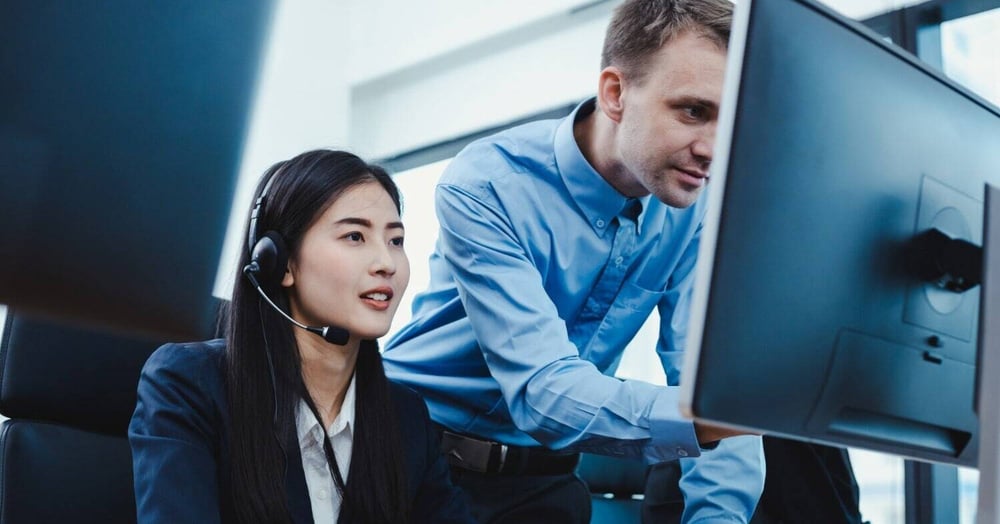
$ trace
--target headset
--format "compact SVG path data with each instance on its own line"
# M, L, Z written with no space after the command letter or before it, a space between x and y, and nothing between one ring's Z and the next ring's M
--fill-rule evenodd
M296 326L318 335L328 342L337 345L345 345L351 336L348 330L338 326L325 326L321 327L307 326L295 320L275 304L264 291L262 285L279 285L286 271L289 256L287 246L281 234L270 229L258 237L258 220L263 214L269 190L275 179L283 170L283 164L271 173L254 205L250 215L248 230L248 246L251 260L243 269L243 274L251 283L265 301L285 318Z
M320 336L329 343L344 345L348 342L350 335L347 329L336 326L327 326L321 327L307 326L297 321L282 310L268 297L261 284L272 285L279 285L286 270L289 256L287 246L283 238L277 231L269 230L258 238L258 219L262 216L267 199L268 192L274 180L283 169L283 164L271 173L254 205L250 215L248 230L248 246L250 254L250 261L243 269L243 273L266 302L286 319L298 327ZM303 398L321 426L324 435L323 444L328 467L333 477L335 486L342 498L345 487L345 482L342 477L328 436L319 413L310 395L306 394ZM277 432L278 407L274 369L270 349L265 349L274 398L273 425ZM286 459L286 474L287 472L287 452L279 435L275 432L275 438ZM267 344L266 333L263 341Z

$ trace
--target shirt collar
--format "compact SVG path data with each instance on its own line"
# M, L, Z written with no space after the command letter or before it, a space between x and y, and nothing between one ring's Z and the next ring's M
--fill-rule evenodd
M298 440L301 447L313 442L321 443L323 438L320 424L304 399L300 399L297 411L296 422ZM355 397L355 383L356 375L353 374L347 390L339 413L327 430L327 436L331 437L345 430L352 432L355 424Z
M556 131L554 141L554 148L557 167L560 176L576 204L587 217L592 228L599 235L603 235L615 216L620 215L632 201L620 193L599 174L585 158L574 136L574 125L576 121L589 115L596 110L596 98L591 98L578 105L570 115L563 119ZM637 227L641 227L642 218L645 213L649 199L648 195L639 199L642 205L642 212L637 221Z

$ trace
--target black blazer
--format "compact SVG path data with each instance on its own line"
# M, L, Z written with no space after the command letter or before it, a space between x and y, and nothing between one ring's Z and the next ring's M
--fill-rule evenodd
M129 439L132 450L138 523L200 524L236 522L227 498L219 495L228 491L228 422L223 363L225 342L217 339L205 342L165 345L154 352L143 368L138 388L138 402L129 427ZM407 477L412 506L412 523L473 523L463 496L450 480L447 463L440 451L438 431L431 425L426 406L416 392L395 383L390 383L403 435ZM293 519L296 524L313 523L310 501L297 442L286 446L288 458L285 483ZM270 423L271 413L261 413L261 423Z

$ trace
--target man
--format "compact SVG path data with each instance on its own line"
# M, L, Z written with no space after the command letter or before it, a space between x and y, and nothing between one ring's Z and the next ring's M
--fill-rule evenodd
M389 342L384 355L389 376L423 393L433 419L442 426L455 481L468 492L480 522L588 522L590 494L572 473L579 451L643 459L654 464L681 458L684 522L747 522L763 485L763 462L759 437L746 436L718 441L735 433L686 421L678 413L677 391L694 265L705 204L702 195L712 155L732 8L728 0L626 0L615 12L607 32L596 98L583 103L567 119L527 124L475 142L456 157L441 178L435 196L441 230L431 265L431 287L414 300L414 319ZM624 349L655 307L662 317L658 350L670 387L611 377Z

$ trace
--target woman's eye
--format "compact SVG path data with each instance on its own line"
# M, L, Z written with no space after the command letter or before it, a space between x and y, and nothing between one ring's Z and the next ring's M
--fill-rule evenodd
M361 233L357 232L353 232L346 235L344 237L352 241L358 242L364 239Z

